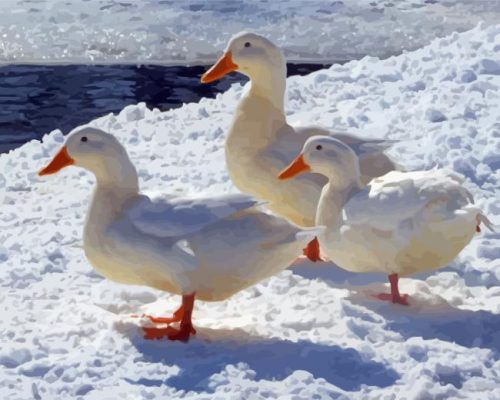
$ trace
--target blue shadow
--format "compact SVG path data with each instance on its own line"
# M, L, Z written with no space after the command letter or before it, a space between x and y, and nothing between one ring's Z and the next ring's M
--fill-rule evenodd
M469 347L481 347L491 349L500 355L500 315L485 311L474 311L459 309L447 303L436 306L431 304L424 305L419 311L412 307L404 307L375 300L355 294L345 299L360 305L384 317L389 322L389 328L399 332L406 338L413 337L422 337L427 340L435 338ZM305 263L293 269L293 273L309 279L320 279L332 287L353 289L376 282L387 283L387 277L380 273L373 273L357 274L343 270L331 263L324 263L317 265ZM414 279L423 279L437 272L436 271L414 275ZM438 271L448 271L459 272L451 265Z
M239 329L229 331L221 330L199 329L198 335L187 344L164 341L147 341L138 336L131 338L132 343L144 357L143 361L176 365L181 368L179 375L163 380L143 378L137 381L128 382L151 386L166 384L180 390L211 391L209 379L212 375L219 373L228 365L245 363L254 371L256 380L283 380L296 370L302 370L310 373L316 378L322 378L328 382L346 391L358 390L361 385L384 387L392 385L399 377L395 371L380 363L362 358L357 351L351 348L342 348L335 345L317 344L303 340L295 342L275 338L269 339L254 337Z
M363 286L371 283L378 282L383 283L387 282L387 276L381 273L353 273L340 268L335 264L331 262L326 262L314 263L306 261L289 269L295 274L310 280L318 279L324 281L331 286L338 288L343 287L343 285Z
M438 304L420 304L420 308L400 306L367 298L358 294L345 298L353 303L360 305L381 316L387 321L387 328L399 333L406 339L414 337L420 337L427 340L436 339L470 348L484 348L493 351L495 359L500 359L500 315L484 310L474 311L457 308L443 301Z

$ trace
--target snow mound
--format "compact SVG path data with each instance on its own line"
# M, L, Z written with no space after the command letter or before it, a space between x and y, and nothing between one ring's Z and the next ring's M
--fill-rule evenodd
M330 266L305 266L284 272L221 303L198 303L193 317L199 333L189 344L143 341L134 314L167 314L178 306L179 298L147 288L119 285L102 279L88 264L81 249L82 229L93 178L78 168L68 168L53 177L42 179L35 175L65 140L60 130L45 136L42 143L32 141L0 158L0 274L2 317L0 324L0 397L6 399L80 399L219 398L375 399L386 398L435 399L455 398L500 399L500 260L500 235L482 231L452 265L437 272L401 280L401 289L410 294L413 305L407 308L375 301L370 294L384 289L385 276L377 275L355 275ZM289 80L288 111L290 119L373 137L399 140L390 153L407 168L449 167L467 176L466 186L496 226L500 225L500 77L495 60L500 60L500 25L434 40L428 47L382 61L371 57ZM113 132L128 150L139 171L142 189L162 189L175 193L217 193L235 191L224 168L224 137L243 87L235 85L226 93L168 112L147 109L143 104L127 107L117 115L107 115L89 124Z

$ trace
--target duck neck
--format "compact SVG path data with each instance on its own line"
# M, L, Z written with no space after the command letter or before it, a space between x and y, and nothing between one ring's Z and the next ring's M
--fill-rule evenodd
M121 212L125 203L139 194L139 188L137 172L131 162L128 160L115 165L108 165L104 168L94 172L96 179L96 186L87 220L87 226L100 227L105 227Z
M251 158L275 140L275 136L286 124L284 109L284 94L286 86L286 68L280 74L269 70L251 76L247 92L243 96L240 102L232 124L230 128L226 142L226 148L232 151L225 151L229 163L240 164L242 159Z
M329 181L323 189L321 197L318 206L316 220L316 224L319 225L326 226L328 230L338 230L342 223L342 211L348 200L362 189L361 181L357 180L353 180L347 183L340 184L337 182Z
M283 61L283 65L276 65L271 68L261 70L256 74L250 77L250 89L248 93L249 96L265 98L267 100L279 111L284 114L284 99L286 87L286 65Z

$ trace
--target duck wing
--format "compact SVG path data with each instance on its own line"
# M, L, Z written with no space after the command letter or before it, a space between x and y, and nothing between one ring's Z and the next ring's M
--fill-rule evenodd
M138 229L144 233L164 238L171 237L181 237L196 232L209 225L243 210L263 204L252 196L241 194L225 194L216 196L204 197L178 197L167 195L157 195L153 196L141 195L131 204L124 211L127 219Z
M360 224L384 231L397 229L400 224L408 219L416 216L424 208L438 203L446 205L442 212L452 212L473 202L473 198L470 192L462 186L464 180L462 176L450 171L433 169L428 171L403 172L393 171L379 178L373 179L365 189L355 195L348 201L343 210L344 218L351 224Z

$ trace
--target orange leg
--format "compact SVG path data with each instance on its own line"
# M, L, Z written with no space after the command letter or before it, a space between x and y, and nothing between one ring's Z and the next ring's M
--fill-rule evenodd
M184 313L184 309L182 303L181 306L174 312L172 317L156 317L149 315L145 315L145 317L149 319L152 323L159 324L168 324L176 322L180 322Z
M170 340L188 341L191 334L196 334L196 331L193 326L191 321L193 308L194 307L195 293L182 296L182 306L177 310L172 319L177 319L171 322L180 322L180 329L178 329L168 326L164 328L150 327L142 327L145 334L144 339L161 339L166 336ZM160 320L164 321L171 320L170 318L159 318L155 320Z
M307 247L303 249L303 254L310 260L314 262L321 261L323 261L320 256L320 246L317 237L308 243Z
M375 296L381 300L388 301L399 304L409 306L408 299L408 295L406 294L401 295L399 291L398 284L399 279L398 274L392 274L388 276L391 287L391 293L382 293Z

